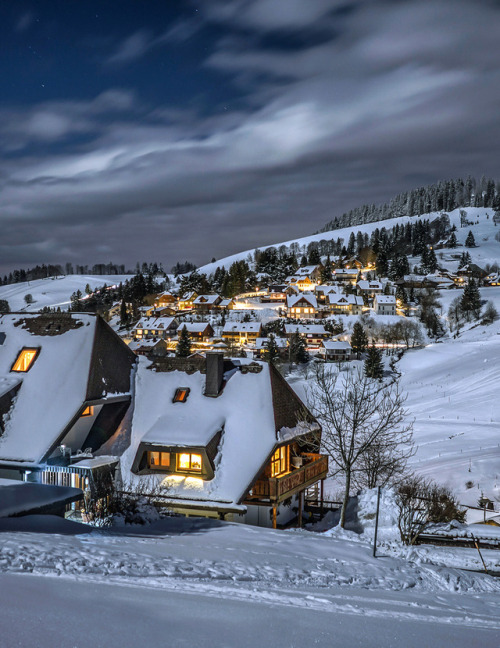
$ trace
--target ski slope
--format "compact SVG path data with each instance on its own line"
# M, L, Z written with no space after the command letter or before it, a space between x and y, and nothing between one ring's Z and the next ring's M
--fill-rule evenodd
M457 227L456 237L459 244L463 245L469 230L473 232L478 248L467 249L471 255L473 261L482 267L487 263L492 263L500 259L500 242L495 240L495 234L500 231L500 227L495 227L493 220L493 210L489 208L466 208L467 219L475 224L462 228L460 226L460 208L448 213L451 224ZM282 245L289 245L294 242L302 246L306 246L312 242L342 238L346 245L352 231L355 235L359 232L370 234L377 228L384 228L389 229L398 224L403 224L421 219L433 220L439 216L442 212L433 212L422 216L402 217L334 230L264 246L258 249L273 247L278 248ZM249 249L205 265L199 268L199 273L212 274L218 266L228 269L233 262L247 259L249 253L254 253L256 249ZM459 254L464 250L463 246L452 250L441 250L437 252L438 260L452 270L456 270L458 261L450 261L449 254Z
M63 311L69 308L71 294L79 289L85 296L85 288L88 284L92 290L107 283L108 286L115 285L130 279L134 275L66 275L58 277L42 279L33 281L0 286L0 299L8 300L11 311L16 312L20 311L35 312L45 307L60 307ZM32 304L27 305L24 298L26 294L31 294L34 300Z

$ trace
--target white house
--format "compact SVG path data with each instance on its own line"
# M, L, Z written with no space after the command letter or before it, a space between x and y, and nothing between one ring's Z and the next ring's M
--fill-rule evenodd
M347 341L329 340L323 340L320 354L328 361L342 362L349 361L354 358L351 345Z
M394 295L375 295L374 300L374 309L377 315L396 315L396 299Z

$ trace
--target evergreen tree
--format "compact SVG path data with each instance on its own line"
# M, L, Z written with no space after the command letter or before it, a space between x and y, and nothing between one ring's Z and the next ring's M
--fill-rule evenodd
M364 329L360 322L356 322L353 327L353 331L351 337L351 346L356 353L358 358L360 353L364 352L367 347L368 343L368 339Z
M466 267L471 263L471 257L469 253L470 252L463 252L460 258L458 266L458 270Z
M456 232L452 232L450 237L448 241L448 247L451 248L456 248L457 246L457 239L455 233Z
M279 357L279 352L275 336L272 332L268 338L267 346L264 353L264 357L266 361L274 365L278 361Z
M376 348L373 340L371 345L367 351L367 356L364 363L364 372L366 377L374 379L382 379L383 375L382 351Z
M10 307L8 301L3 299L0 299L0 313L10 313Z
M305 363L308 359L308 355L305 342L297 331L292 334L290 339L289 348L289 358L291 363Z
M481 305L481 300L478 287L475 281L471 278L468 284L465 286L460 304L460 309L468 321L472 319L478 319L480 315Z
M124 327L128 326L129 319L125 299L122 299L120 307L120 325Z
M186 326L184 326L181 331L178 342L176 350L176 356L182 358L188 357L191 353L191 343L188 332Z
M379 277L386 277L388 273L388 259L387 254L385 250L381 248L377 254L376 263L376 272Z
M309 252L308 261L308 265L318 265L321 261L319 252L317 248L316 247L312 247Z
M465 246L469 248L477 247L476 246L475 240L471 230L469 230L469 232L466 238L465 242Z

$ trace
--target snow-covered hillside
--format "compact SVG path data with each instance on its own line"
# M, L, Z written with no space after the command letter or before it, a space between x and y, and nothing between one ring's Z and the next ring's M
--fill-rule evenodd
M130 279L133 275L67 275L55 278L51 278L0 286L0 299L8 300L11 311L18 311L35 312L44 307L59 307L63 310L68 310L71 294L79 289L84 295L87 284L93 289L105 285L111 286ZM33 304L26 305L25 297L29 293L33 298Z
M467 220L475 224L462 228L460 226L460 208L449 213L451 224L457 227L456 235L458 243L463 245L469 230L473 232L478 248L468 249L474 262L481 266L497 261L500 257L500 242L495 240L495 234L500 231L500 227L495 227L493 220L493 210L489 208L466 208ZM388 230L397 224L404 224L408 222L414 222L420 218L432 220L439 216L441 212L434 212L417 217L402 217L356 226L324 232L301 238L275 243L274 248L283 245L289 245L295 242L302 246L315 241L343 238L346 244L351 233L363 232L370 235L375 229L384 227ZM246 259L249 253L254 253L253 248L224 258L200 267L199 272L210 274L219 266L229 268L233 262ZM453 250L443 250L438 252L438 261L442 253L444 261L448 253L459 254L464 248L459 247ZM456 269L457 262L445 263L452 270ZM259 249L265 249L272 246L266 245Z

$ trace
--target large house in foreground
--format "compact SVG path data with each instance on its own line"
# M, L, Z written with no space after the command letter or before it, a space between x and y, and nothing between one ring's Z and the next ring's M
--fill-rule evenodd
M86 489L97 470L114 469L120 458L103 454L97 457L119 426L131 401L131 376L136 356L99 316L86 314L37 314L15 313L0 316L0 478L28 481Z
M319 452L321 428L285 380L270 364L246 360L226 360L219 353L207 353L206 360L187 359L185 369L179 358L158 360L151 364L142 358L139 362L130 448L122 458L122 473L135 475L135 481L148 480L155 476L164 489L165 504L178 513L205 516L269 526L285 525L297 516L301 522L305 489L327 477L328 459Z

